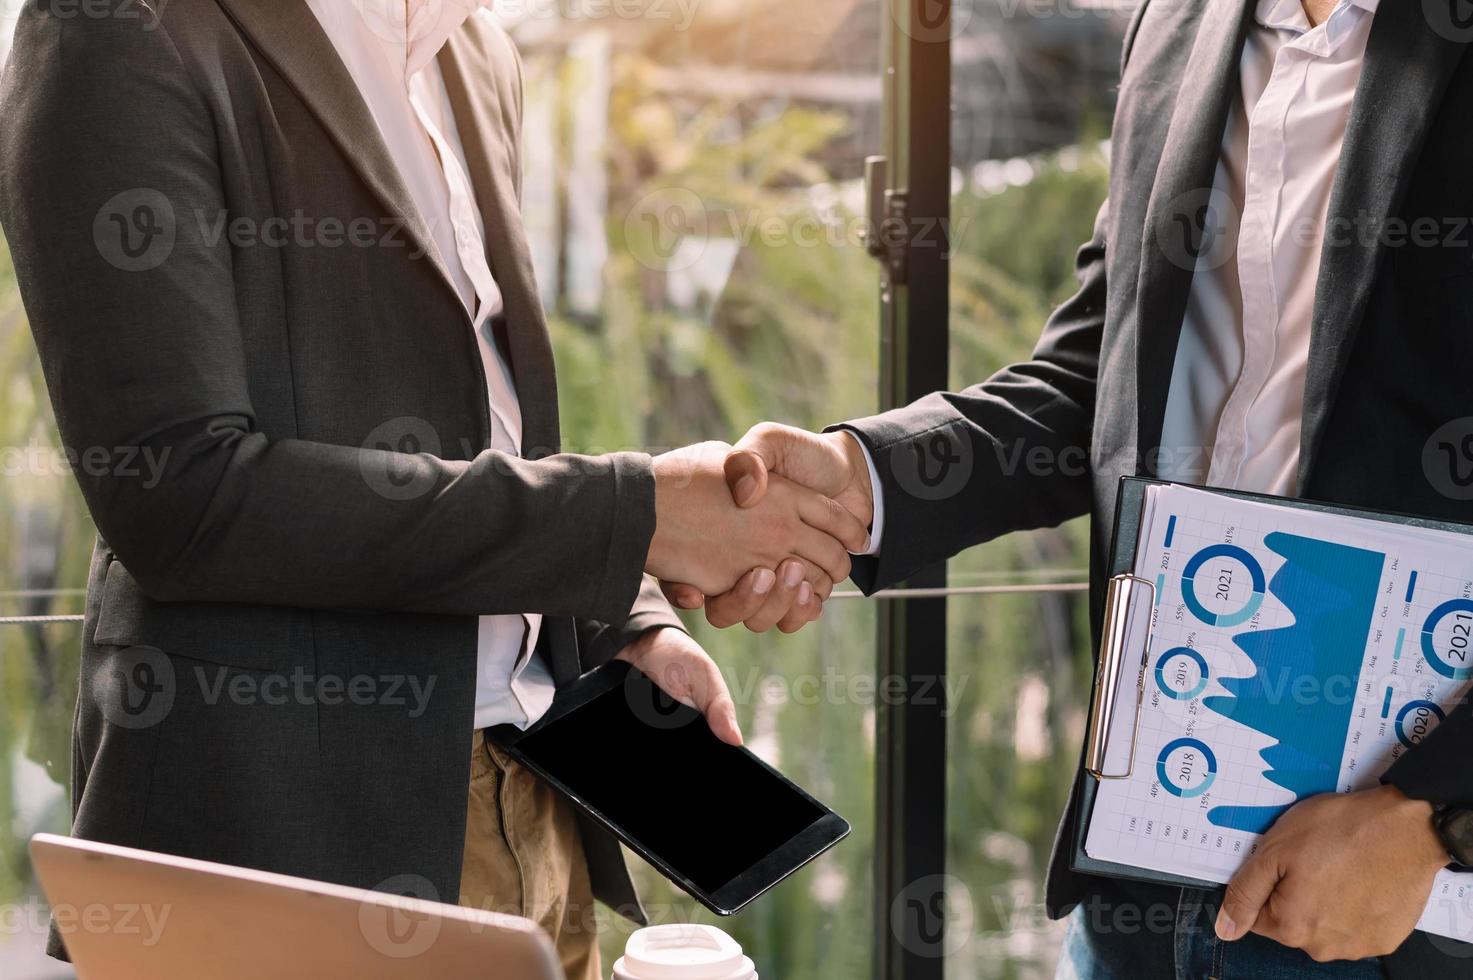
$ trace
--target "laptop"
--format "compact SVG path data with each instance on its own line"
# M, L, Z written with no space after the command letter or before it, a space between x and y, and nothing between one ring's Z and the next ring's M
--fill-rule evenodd
M564 980L550 939L529 919L49 834L37 834L29 843L33 864L51 906L53 918L81 980L253 980L265 976L287 980L314 980L334 976L387 980L428 977L441 980Z

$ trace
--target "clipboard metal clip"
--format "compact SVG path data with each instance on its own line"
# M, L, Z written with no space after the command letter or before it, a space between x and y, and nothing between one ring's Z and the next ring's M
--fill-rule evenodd
M1129 755L1123 772L1106 772L1110 734L1121 706L1116 704L1122 675L1125 671L1131 614L1137 596L1143 593L1150 608L1155 602L1155 582L1127 573L1114 576L1108 582L1105 604L1102 641L1091 706L1084 769L1097 780L1129 778L1132 774L1139 729L1149 642L1142 648L1134 689L1135 699Z

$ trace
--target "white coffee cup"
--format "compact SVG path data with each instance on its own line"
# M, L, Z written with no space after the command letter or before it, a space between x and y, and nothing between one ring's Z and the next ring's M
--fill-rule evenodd
M668 924L641 929L632 934L626 944L625 955L617 960L613 967L613 980L759 980L753 961L743 954L741 946L720 929L709 925L687 924Z

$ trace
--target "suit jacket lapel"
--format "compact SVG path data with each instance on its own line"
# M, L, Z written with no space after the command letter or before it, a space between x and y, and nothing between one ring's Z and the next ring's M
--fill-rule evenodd
M427 227L384 142L376 122L352 78L317 19L303 0L220 0L239 28L250 37L316 116L352 166L387 210L387 217L402 220L408 236L418 253L433 265L445 287L461 301Z
M1331 408L1384 256L1386 220L1399 211L1418 156L1452 74L1466 50L1466 42L1452 41L1435 31L1425 16L1422 4L1388 0L1378 6L1367 47L1360 80L1347 125L1332 196L1318 276L1305 388L1298 481L1301 489L1307 486Z
M519 134L507 130L510 124L503 114L503 93L495 92L489 73L468 73L481 57L467 31L462 29L442 48L439 59L485 230L488 259L504 300L512 366L523 418L523 455L533 458L559 451L560 439L555 369L550 338L535 279L518 200L519 160L514 150Z
M1146 212L1138 297L1139 346L1137 352L1138 390L1138 447L1144 449L1154 448L1159 441L1175 356L1192 280L1195 258L1202 246L1202 211L1209 199L1229 110L1233 100L1246 27L1256 5L1250 0L1215 0L1205 5L1170 123ZM1144 453L1147 469L1153 468L1154 453Z

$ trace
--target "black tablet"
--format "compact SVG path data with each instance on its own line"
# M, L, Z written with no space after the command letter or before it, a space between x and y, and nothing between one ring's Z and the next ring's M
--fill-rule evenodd
M849 834L850 824L746 749L730 746L717 739L698 712L668 698L647 677L620 660L599 667L559 692L548 714L524 732L509 724L492 729L489 736L516 760L540 776L685 891L719 915L732 914Z

